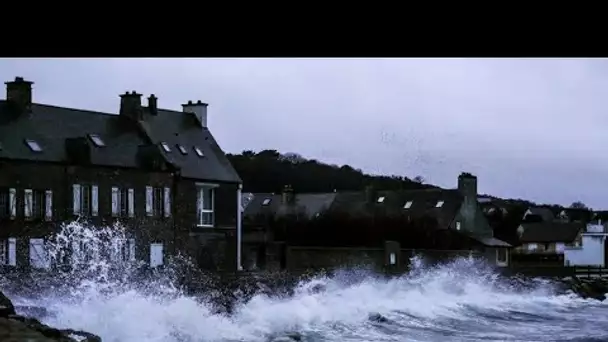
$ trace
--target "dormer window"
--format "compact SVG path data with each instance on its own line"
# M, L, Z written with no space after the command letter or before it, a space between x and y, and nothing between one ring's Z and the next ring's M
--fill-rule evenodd
M403 208L406 209L412 208L411 207L413 203L413 201L407 201L404 206Z
M88 135L91 141L98 147L104 147L105 145L104 141L103 141L99 135L94 134L90 134Z
M377 199L377 203L383 203L385 199L385 198L386 197L382 196Z
M269 205L271 201L271 199L269 198L267 198L263 200L262 205L265 206Z
M194 145L194 149L196 153L199 157L204 157L204 155L202 151L199 147L195 146Z
M181 145L178 144L177 146L180 151L183 155L187 155L187 151L185 147Z
M35 141L33 140L27 139L25 141L29 148L34 152L41 152L42 150L41 146Z
M166 142L161 142L161 145L165 152L169 153L170 151L171 153L171 150L169 146Z
M437 208L441 208L443 206L444 202L443 200L439 200L436 205L435 207Z

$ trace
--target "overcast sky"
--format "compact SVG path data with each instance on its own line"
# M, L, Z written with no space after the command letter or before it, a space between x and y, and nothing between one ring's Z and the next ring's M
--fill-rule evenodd
M268 149L297 153L333 164L348 164L371 173L423 176L429 183L454 188L459 171L470 171L479 177L479 193L567 205L578 199L597 209L608 209L608 133L608 61L600 59L240 59L64 59L56 60L36 59L0 60L0 74L5 81L21 75L34 83L34 102L117 113L119 108L119 94L131 89L148 96L153 92L159 99L159 107L178 110L189 100L200 100L209 103L209 126L226 152Z

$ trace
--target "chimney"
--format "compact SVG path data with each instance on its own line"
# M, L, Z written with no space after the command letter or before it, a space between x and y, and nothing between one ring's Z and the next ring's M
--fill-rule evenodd
M6 97L7 101L14 105L18 108L20 112L27 112L31 111L32 97L32 86L33 82L26 81L21 77L16 77L14 81L5 82L7 92Z
M377 192L373 185L367 185L365 188L365 195L366 201L368 204L372 204L375 203L376 199Z
M124 94L120 95L121 98L120 111L119 115L136 121L143 119L143 110L141 104L141 95L133 91L131 93L127 92Z
M149 98L148 96L148 108L151 115L157 115L158 111L157 102L158 98L153 94L151 94Z
M282 204L286 205L290 205L295 204L295 195L291 185L285 185L283 189L282 196Z
M485 227L478 227L476 224L477 220L476 220L478 204L477 201L478 192L477 187L477 177L467 172L462 172L458 178L458 190L463 198L463 202L461 210L463 221L462 223L463 229L472 232L481 233L487 235L488 231L482 229ZM493 233L489 230L490 235Z
M198 102L194 103L192 101L188 101L188 103L182 105L183 109L183 112L188 113L192 113L196 118L199 125L203 128L207 128L207 110L208 104L204 103L199 100Z

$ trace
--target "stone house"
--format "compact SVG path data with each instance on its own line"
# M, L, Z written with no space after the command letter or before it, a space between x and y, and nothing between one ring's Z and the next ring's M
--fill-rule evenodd
M117 222L126 225L129 237L123 241L114 241L121 255L115 257L125 260L141 260L153 266L163 265L168 256L183 252L195 258L202 267L217 270L233 270L238 268L241 181L207 126L207 104L189 102L179 111L158 108L158 98L151 94L145 107L141 102L141 95L133 91L120 95L115 114L33 103L32 83L18 77L14 81L6 82L6 99L0 101L0 262L8 267L47 268L51 266L43 241L57 231L61 224L79 219L96 226L110 226Z

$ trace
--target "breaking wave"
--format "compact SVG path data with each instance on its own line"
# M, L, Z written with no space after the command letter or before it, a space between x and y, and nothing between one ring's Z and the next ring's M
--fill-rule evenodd
M547 281L503 278L481 261L470 258L460 258L441 265L427 266L422 259L413 258L410 273L400 277L389 279L362 268L341 270L330 276L321 276L301 281L288 291L271 291L260 283L254 294L228 293L219 288L212 277L200 273L183 257L167 260L165 269L149 271L143 265L124 257L125 230L118 226L102 228L91 227L75 222L63 227L62 231L48 243L52 260L67 261L69 266L55 271L52 277L39 274L26 279L4 279L3 288L18 306L45 307L47 313L37 313L38 318L50 325L90 331L110 342L142 341L157 342L242 341L559 341L593 341L608 340L608 306L602 302L583 300ZM188 293L180 288L181 279L195 277L208 283L205 291L197 294ZM229 311L221 303L231 302Z

